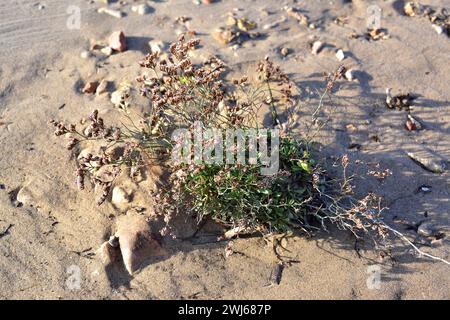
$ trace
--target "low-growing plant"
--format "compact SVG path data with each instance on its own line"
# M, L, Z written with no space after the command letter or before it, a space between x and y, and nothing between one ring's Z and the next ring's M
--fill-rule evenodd
M99 206L107 199L116 178L124 168L129 168L131 178L140 170L154 164L163 165L170 174L169 184L155 193L155 210L162 214L167 225L160 231L164 235L170 232L172 215L182 212L195 215L199 221L209 218L230 228L238 228L239 232L284 232L299 228L308 233L314 230L327 230L327 225L331 224L351 232L357 237L369 234L385 238L389 231L401 237L405 236L384 223L380 215L382 211L379 198L372 194L357 202L351 195L351 177L347 177L348 157L342 157L343 180L329 178L321 165L313 141L295 135L291 130L296 114L295 87L286 74L266 57L256 67L256 77L243 76L236 80L227 81L223 74L226 65L219 59L213 56L202 64L195 65L188 56L188 51L193 49L200 43L197 39L187 40L182 35L177 42L171 45L166 59L157 52L149 54L140 62L143 72L137 79L141 95L150 99L151 107L142 114L136 114L127 102L128 93L124 93L119 107L122 111L125 119L121 126L106 126L98 111L93 112L86 127L82 130L74 126L51 120L57 136L66 135L69 140L67 148L71 150L87 142L96 142L100 144L100 154L78 155L76 174L79 187L83 189L86 176L103 191L98 200ZM171 151L177 142L170 139L175 129L183 128L193 133L195 125L200 122L204 128L261 130L261 112L268 108L272 127L280 130L279 145L279 169L274 175L261 174L261 163L213 164L191 162L187 163L173 163L170 158ZM331 94L335 83L342 78L346 70L341 65L336 71L326 76L327 87L313 116L314 121L322 106L325 95ZM202 144L211 144L207 138Z
M283 232L290 230L293 222L303 225L307 224L308 211L305 202L311 201L316 192L315 188L313 174L315 167L315 162L311 157L306 145L287 136L280 139L280 167L277 174L269 176L261 174L260 165L200 165L192 171L185 167L181 177L184 181L184 188L192 198L193 210L198 213L199 220L209 217L226 225L235 226L240 226L246 229L255 230L266 228L271 231Z

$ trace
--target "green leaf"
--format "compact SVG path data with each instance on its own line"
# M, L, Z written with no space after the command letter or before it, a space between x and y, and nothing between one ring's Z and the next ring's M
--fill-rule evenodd
M303 160L299 160L297 163L304 171L308 173L312 173L312 169L308 161Z
M187 84L191 81L190 80L189 78L184 76L180 76L180 77L179 79L182 84Z

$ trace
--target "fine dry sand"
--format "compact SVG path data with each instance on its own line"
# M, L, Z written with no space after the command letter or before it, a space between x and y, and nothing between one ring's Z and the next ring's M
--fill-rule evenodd
M75 154L66 151L63 140L54 136L47 123L51 118L74 123L97 107L107 120L120 117L107 94L99 96L82 94L81 89L87 81L106 79L111 82L110 92L122 82L134 84L140 68L137 63L148 50L148 41L156 39L170 44L187 27L174 21L179 16L189 17L187 28L195 30L203 45L195 54L199 58L214 54L219 55L228 66L246 72L256 60L268 55L290 74L300 90L304 107L299 125L301 131L318 101L318 93L324 89L323 72L334 70L339 64L333 52L341 47L348 57L341 63L355 70L356 81L339 81L339 90L333 100L332 121L316 138L324 145L324 154L330 159L349 153L355 175L355 191L359 197L373 191L382 196L386 222L402 231L423 250L450 260L449 173L437 174L426 171L411 160L405 153L428 150L441 159L450 160L450 38L443 34L438 35L426 19L401 15L402 1L330 1L224 0L211 4L196 5L191 1L150 1L151 12L143 16L131 11L131 5L144 2L127 0L128 4L114 3L128 15L120 19L95 11L104 4L83 0L3 0L0 4L0 299L308 299L450 299L450 266L413 255L411 248L397 241L391 257L383 258L366 243L356 243L349 234L341 232L320 233L311 238L292 236L287 239L285 255L300 262L286 267L280 285L266 287L275 262L272 248L260 238L234 240L235 254L225 259L225 244L195 244L180 240L167 240L165 245L170 254L163 259L150 259L145 267L131 278L121 267L105 271L94 252L113 231L116 218L124 213L107 201L101 208L95 205L96 194L89 190L79 193L74 182ZM235 50L216 42L210 34L216 27L225 26L228 12L256 21L262 36L245 42ZM412 111L425 125L425 130L409 132L404 128L405 112L389 110L384 105L386 87L420 95ZM391 39L370 42L363 39L350 39L348 34L366 32L367 6L375 2L383 11L381 22ZM79 54L96 43L104 43L112 31L124 30L129 47L127 51L106 57L97 51L93 57L84 60ZM130 206L152 207L148 191L152 183L151 178L131 187L136 195ZM430 220L444 237L439 240L424 238L405 226ZM286 15L284 5L302 9L319 28L309 29ZM81 30L69 30L66 26L68 5L81 7ZM67 285L71 266L78 266L81 277L80 290L71 290ZM371 265L381 271L381 287L374 288L367 285ZM327 45L318 55L312 55L308 45L313 35ZM188 217L180 225L180 236L189 235L195 227ZM383 171L387 169L393 174L381 180L368 174L370 170ZM448 0L423 1L422 3L450 9ZM144 109L149 103L134 96L133 108ZM348 23L342 27L333 22L335 17L348 16ZM284 15L286 20L267 30L262 27L279 20ZM430 193L416 192L420 185L431 185ZM282 46L291 49L287 58L278 53ZM352 142L362 145L359 151L347 149ZM19 191L24 205L18 207L15 199ZM216 226L208 226L203 232L212 232Z

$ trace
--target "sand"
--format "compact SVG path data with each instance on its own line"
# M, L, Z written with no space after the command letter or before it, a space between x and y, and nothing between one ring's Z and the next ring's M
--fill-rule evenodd
M47 123L51 118L74 122L98 108L105 119L116 119L119 115L107 96L83 95L80 90L87 81L108 79L114 88L124 81L132 83L140 71L137 62L148 50L148 41L155 39L170 43L184 27L174 20L179 16L191 17L187 27L196 31L203 46L196 52L197 58L216 53L230 66L246 72L255 61L268 54L288 72L301 90L304 107L299 125L303 131L318 100L317 90L324 89L322 73L334 70L339 64L334 51L340 47L347 54L343 64L354 69L356 80L339 82L339 91L333 99L332 122L317 136L329 158L349 153L355 175L355 192L360 196L373 191L383 196L385 221L419 243L422 250L450 260L449 173L437 174L426 171L408 158L407 153L429 150L437 157L450 161L450 64L450 38L437 34L426 19L401 15L402 1L371 1L383 10L382 27L386 29L391 39L370 42L362 39L350 39L348 34L366 32L368 2L358 0L350 1L221 1L208 5L195 5L191 0L148 2L152 9L148 15L138 15L130 9L134 1L119 7L128 14L120 19L95 11L104 4L96 2L53 0L5 0L0 3L0 187L0 244L0 299L363 299L450 299L450 266L415 256L410 248L397 241L391 258L383 258L366 243L356 243L349 234L337 231L319 233L311 238L292 236L287 239L288 256L300 262L286 266L280 285L267 286L275 261L271 247L260 238L234 240L235 254L225 258L225 243L195 244L180 240L167 240L165 244L170 253L162 259L150 259L143 270L130 277L120 265L106 272L94 252L113 233L115 221L123 212L108 202L97 208L93 191L78 192L74 181L75 155L64 150L64 141L55 137ZM240 48L233 50L214 41L210 34L217 26L225 26L227 13L236 9L235 14L256 21L263 37L245 42ZM387 110L383 102L386 87L421 95L412 112L425 124L425 130L410 133L404 128L405 112ZM105 43L109 34L117 30L124 30L129 46L127 51L106 58L96 51L97 57L84 59L79 55L96 43ZM405 227L425 219L425 212L429 220L445 235L442 240L430 242ZM284 5L302 9L321 28L309 29L290 18L266 31L263 26L287 17ZM152 181L145 181L132 188L136 196L130 206L152 207L152 200L148 192ZM66 26L68 5L77 5L81 10L81 30L69 30ZM327 44L318 55L311 55L309 47L312 36ZM179 235L189 235L195 224L187 217ZM371 170L383 171L387 169L393 173L381 180L367 173ZM371 285L372 270L381 272L380 285ZM348 16L348 24L340 26L332 22L337 16ZM142 111L148 102L135 97L134 108ZM448 0L422 2L448 8ZM282 57L279 53L281 46L291 49L288 57ZM415 192L422 185L432 186L430 193ZM347 150L351 143L361 144L361 150ZM14 201L19 191L23 206L17 207ZM201 232L211 232L217 227L209 226ZM72 281L78 273L81 282Z

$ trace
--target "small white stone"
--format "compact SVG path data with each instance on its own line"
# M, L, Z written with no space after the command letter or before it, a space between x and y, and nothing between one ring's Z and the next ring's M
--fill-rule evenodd
M159 52L157 53L161 53L164 47L164 43L160 40L152 40L148 42L150 49L152 53Z
M104 7L97 9L98 14L99 13L105 13L111 16L118 18L122 18L124 15L124 13L118 10L111 9Z
M82 51L80 55L82 57L80 58L86 59L90 58L92 55L90 51L84 50L86 51Z
M107 56L108 56L112 55L113 51L114 50L110 47L109 46L102 48L100 51Z
M99 84L96 90L96 95L101 95L101 94L106 92L107 90L108 85L108 81L104 79L99 83Z
M111 101L115 106L119 106L122 100L122 98L129 94L130 90L129 87L122 87L112 93L111 96Z
M312 54L317 55L319 53L323 46L323 43L320 41L315 41L312 46L311 50Z
M432 24L433 29L440 35L441 34L444 32L444 28L442 26L434 24Z
M120 103L122 99L122 92L120 91L114 91L111 95L111 102L116 106L118 106Z
M274 28L278 26L278 23L277 22L273 22L275 23L267 24L263 25L263 30L266 30Z
M348 69L344 75L345 78L349 81L353 81L354 79L354 73L352 69L349 69L349 71Z
M345 55L343 50L341 49L339 49L336 53L336 57L338 60L339 61L343 61L345 59Z
M150 13L150 7L146 4L142 4L137 6L137 13L140 15L144 15Z
M25 205L32 205L35 199L31 191L28 187L24 187L20 189L16 197L17 201Z
M425 222L427 223L422 223L418 228L418 233L423 236L427 237L431 237L432 236L436 233L434 225L431 223Z
M113 190L112 195L112 203L118 205L122 204L129 203L129 196L125 190L123 188L119 187L115 187Z

